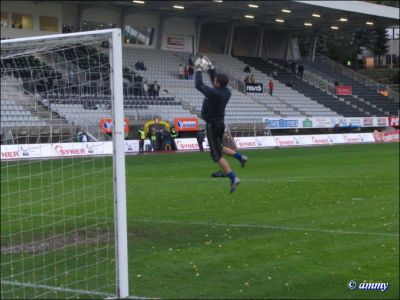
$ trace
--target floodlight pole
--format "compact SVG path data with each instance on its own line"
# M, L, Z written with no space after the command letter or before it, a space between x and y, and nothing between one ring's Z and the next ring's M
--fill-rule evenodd
M393 69L393 48L394 32L394 25L392 28L392 34L390 42L390 68Z
M112 34L110 46L111 83L113 123L113 154L114 188L115 186L114 199L115 229L116 251L116 291L118 299L129 297L128 264L127 228L126 193L125 164L124 133L123 88L122 59L122 49L121 30L118 28L112 30Z

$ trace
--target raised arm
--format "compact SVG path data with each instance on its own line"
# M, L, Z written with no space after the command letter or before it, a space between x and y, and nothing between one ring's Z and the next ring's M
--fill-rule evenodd
M212 88L208 86L203 83L202 74L201 70L196 70L195 75L195 85L196 89L200 91L202 93L207 97L209 97L213 95L215 95L215 90ZM212 79L213 81L213 77L211 77L211 73L210 71L210 76ZM214 77L215 75L215 69L214 71Z

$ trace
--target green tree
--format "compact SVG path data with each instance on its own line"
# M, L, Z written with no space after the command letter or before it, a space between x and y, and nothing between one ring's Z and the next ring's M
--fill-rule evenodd
M372 51L378 58L381 63L381 56L386 54L388 50L387 41L388 41L385 29L378 28L373 30L370 29L366 30L366 29L349 32L323 34L318 36L317 49L317 53L325 55L343 64L350 60L355 68L357 68L357 57L361 52L361 48L364 47Z
M386 54L388 51L388 37L387 37L385 28L377 28L373 31L372 38L372 49L371 49L376 56L378 56L378 64L381 64L381 60L382 56Z

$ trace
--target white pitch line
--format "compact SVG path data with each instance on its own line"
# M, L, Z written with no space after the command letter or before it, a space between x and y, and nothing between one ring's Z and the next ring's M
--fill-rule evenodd
M369 180L361 178L358 180L345 180L347 179L339 180L335 180L334 177L326 177L326 179L321 178L317 179L313 179L308 177L284 177L280 178L241 178L241 181L246 182L304 182L323 183L330 182L330 183L334 182L343 183L366 183L368 184L372 182L375 183L387 183L385 184L397 183L395 182ZM218 178L173 178L163 177L162 180L165 181L186 181L190 182L209 181L218 181ZM136 178L130 178L133 180L154 180L154 178L144 177L140 177Z
M274 225L252 224L238 224L218 223L196 222L184 222L168 220L146 220L134 219L133 221L148 223L165 223L170 224L197 225L206 226L229 227L249 228L264 229L275 229L291 231L303 231L318 232L327 233L342 234L365 235L389 236L394 237L399 237L399 234L394 233L383 233L365 232L345 231L339 230L319 229L305 228L301 227L281 226Z
M321 229L306 228L302 227L290 226L270 225L260 224L240 224L218 223L196 222L188 222L168 220L157 220L135 219L129 219L134 222L153 223L178 224L187 225L213 226L222 227L244 228L265 229L274 229L290 231L303 231L339 234L367 235L399 237L400 235L396 233L382 233L368 232L346 231L339 230ZM53 215L49 215L45 214L42 216L47 217L74 218L73 216ZM8 213L8 214L29 216L29 214ZM91 217L86 218L91 219L101 220L101 218ZM77 218L81 218L85 216L75 216ZM7 222L3 222L3 224L7 224ZM6 212L1 214L7 214Z
M19 286L24 287L28 287L40 289L44 289L59 292L66 292L78 294L94 295L106 298L116 299L116 295L114 294L95 291L90 291L78 289L74 289L61 287L49 286L45 285L28 283L24 283L16 281L1 280L1 284L8 285ZM155 298L144 297L134 296L130 296L126 299L153 299Z

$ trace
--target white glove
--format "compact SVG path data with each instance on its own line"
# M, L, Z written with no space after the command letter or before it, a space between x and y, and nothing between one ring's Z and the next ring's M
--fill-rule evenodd
M204 57L199 57L195 59L194 64L196 71L207 71L211 68L214 68L210 60L207 56L202 56Z
M196 58L194 62L194 66L196 71L203 71L203 62L201 57L197 57L199 58Z
M205 61L207 65L206 69L208 70L210 69L214 69L214 67L210 59L206 56L204 56L203 59Z

